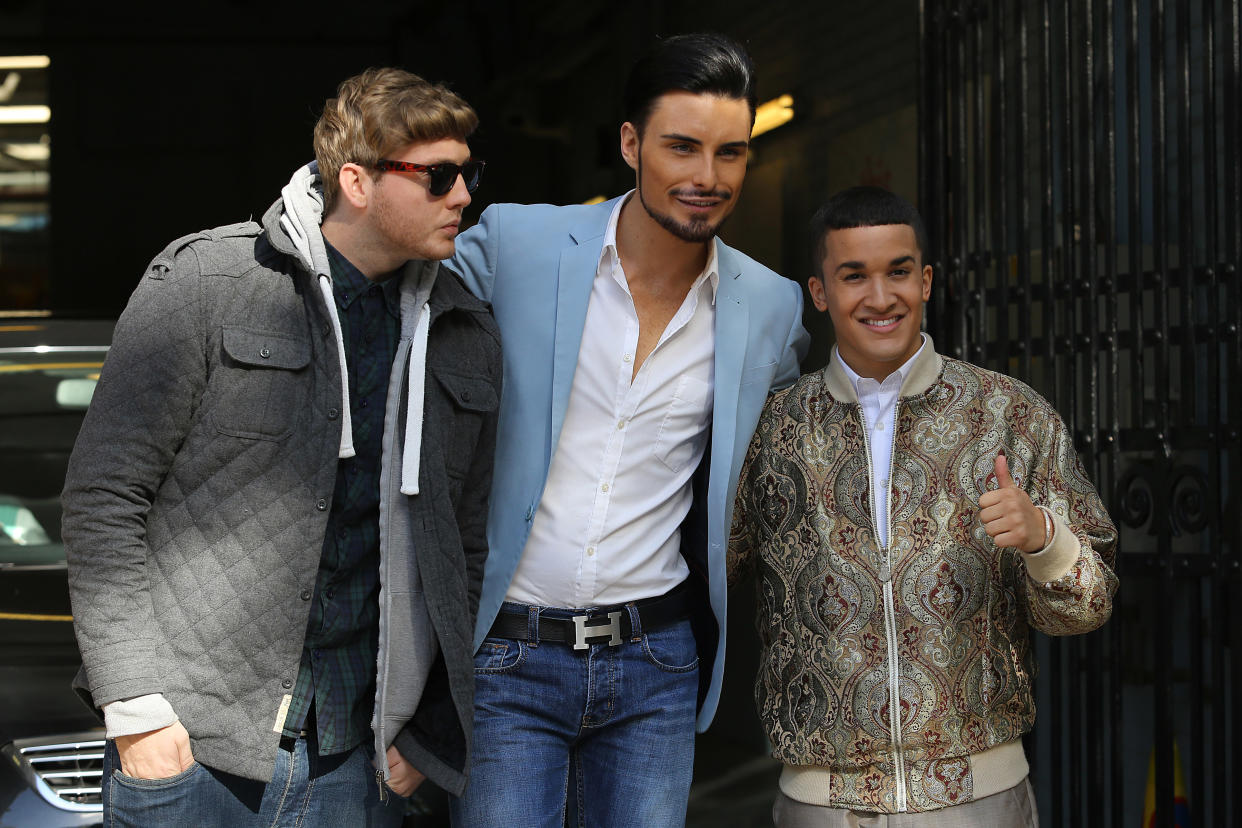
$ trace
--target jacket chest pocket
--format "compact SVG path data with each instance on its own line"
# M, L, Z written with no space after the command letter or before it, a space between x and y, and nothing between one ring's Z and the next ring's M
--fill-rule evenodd
M254 439L281 440L290 433L297 418L303 414L308 390L311 347L308 339L289 334L227 326L222 329L222 357L220 366L213 372L204 404L210 406L206 412L219 432L233 436Z
M445 466L450 478L457 480L463 479L470 467L484 417L497 408L498 398L495 388L487 378L476 375L458 374L436 366L431 372L443 393L437 422L431 420L425 424L428 429L425 437L434 434L441 443Z

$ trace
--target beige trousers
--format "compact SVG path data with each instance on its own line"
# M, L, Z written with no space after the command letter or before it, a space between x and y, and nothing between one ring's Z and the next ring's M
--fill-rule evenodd
M975 801L930 812L890 814L827 807L798 802L779 792L773 808L773 823L778 828L1039 828L1034 792L1027 778L1014 787Z

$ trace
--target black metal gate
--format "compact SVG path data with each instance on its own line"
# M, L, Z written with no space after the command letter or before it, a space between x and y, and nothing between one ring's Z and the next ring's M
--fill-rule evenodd
M1056 826L1140 825L1152 762L1157 826L1172 826L1183 804L1195 826L1242 826L1242 706L1237 655L1242 636L1242 309L1238 270L1242 253L1242 105L1238 0L921 0L920 201L932 241L936 280L928 322L940 350L1024 379L1052 401L1075 431L1077 444L1121 531L1118 567L1121 584L1112 622L1091 636L1039 641L1038 724L1028 746L1044 825Z

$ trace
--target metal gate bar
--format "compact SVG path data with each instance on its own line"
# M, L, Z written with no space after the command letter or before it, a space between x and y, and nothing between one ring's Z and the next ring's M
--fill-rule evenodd
M1242 789L1237 651L1242 599L1242 312L1238 268L1242 242L1242 99L1239 95L1239 4L1234 0L1000 0L923 0L921 5L920 198L932 243L937 284L927 321L942 351L1025 379L1058 406L1123 535L1118 567L1122 583L1113 622L1093 635L1037 642L1039 719L1028 745L1045 823L1056 825L1132 825L1142 812L1149 750L1154 755L1157 825L1173 825L1175 745L1180 755L1191 819L1202 826L1242 824L1236 792Z

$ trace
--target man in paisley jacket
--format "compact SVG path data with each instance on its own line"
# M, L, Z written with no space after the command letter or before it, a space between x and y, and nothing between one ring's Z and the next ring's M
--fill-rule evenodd
M827 366L770 397L750 446L739 484L729 551L730 581L757 568L762 656L754 693L775 756L785 764L773 813L777 826L844 826L870 815L891 815L876 824L911 826L1001 826L1038 824L1021 738L1035 722L1030 627L1054 636L1089 632L1108 619L1117 580L1112 568L1117 533L1076 453L1070 433L1050 404L1020 381L939 354L920 328L932 281L922 221L910 203L878 187L856 187L831 197L811 221L819 273L808 280L814 304L832 318L838 343Z

